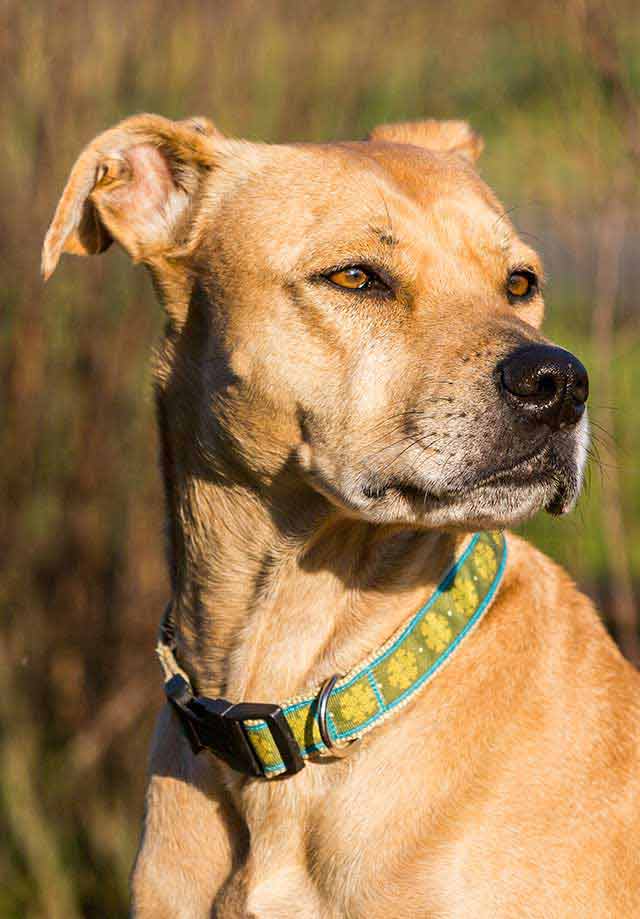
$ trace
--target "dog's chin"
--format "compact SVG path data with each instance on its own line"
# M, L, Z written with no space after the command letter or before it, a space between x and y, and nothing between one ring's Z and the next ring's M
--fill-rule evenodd
M474 477L467 469L457 482L454 476L443 486L422 481L417 477L390 479L369 474L364 484L360 481L354 483L347 493L331 491L330 498L354 515L379 524L402 524L432 528L454 528L472 531L517 526L543 510L555 515L565 514L572 510L579 495L582 478L582 468L576 456L563 460L550 451L511 470L486 470Z
M414 486L402 486L392 489L385 500L389 502L386 508L378 507L374 513L375 518L380 521L414 524L432 528L454 528L474 530L511 527L523 523L544 509L555 515L564 514L571 510L577 499L578 489L569 478L554 478L510 483L505 480L495 483L482 483L462 489L458 492L434 494Z
M314 485L336 505L351 516L379 524L396 524L438 529L458 529L472 531L513 527L526 521L544 509L554 515L566 514L574 507L579 491L579 475L567 469L561 474L557 469L552 476L533 478L528 481L504 479L479 483L445 491L436 492L417 483L389 483L384 486L367 485L345 493L341 490Z

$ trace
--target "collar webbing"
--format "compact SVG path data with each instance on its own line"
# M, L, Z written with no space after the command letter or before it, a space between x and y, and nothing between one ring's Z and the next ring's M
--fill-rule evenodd
M336 682L325 699L326 713L325 725L331 741L336 747L362 737L391 714L405 705L436 674L480 620L488 608L501 580L506 561L506 541L502 532L483 532L474 535L426 603L380 648ZM318 723L318 687L314 692L288 700L279 707L279 719L284 718L301 756L304 760L314 753L331 753L322 739ZM241 730L263 775L269 777L293 771L283 758L282 728L271 719L250 718L242 718ZM172 623L165 617L157 649L165 676L165 687L178 675L191 693L188 677L178 666L173 652ZM229 712L250 707L248 703L236 706L225 703ZM213 705L220 700L199 700ZM204 744L217 753L216 745Z

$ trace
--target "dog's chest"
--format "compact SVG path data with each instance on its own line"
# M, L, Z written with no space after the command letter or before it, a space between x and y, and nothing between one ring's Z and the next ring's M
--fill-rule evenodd
M269 803L252 802L250 857L229 886L219 917L224 919L308 916L312 919L336 919L347 916L357 919L385 919L398 914L398 905L403 904L402 914L418 918L433 915L438 894L428 881L430 856L426 842L429 836L428 789L434 786L422 749L407 747L406 739L418 733L409 716L407 726L394 724L399 748L411 754L394 760L386 744L375 742L368 744L367 764L345 761L310 764L301 775L300 800L291 786L257 787L257 798L263 791Z

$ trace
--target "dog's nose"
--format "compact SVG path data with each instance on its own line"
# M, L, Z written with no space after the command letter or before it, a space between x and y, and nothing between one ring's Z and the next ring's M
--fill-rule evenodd
M517 350L508 356L498 367L499 379L504 397L521 416L535 423L545 424L554 429L575 425L583 415L588 394L588 374L581 362L571 353L561 348L545 345L531 345Z

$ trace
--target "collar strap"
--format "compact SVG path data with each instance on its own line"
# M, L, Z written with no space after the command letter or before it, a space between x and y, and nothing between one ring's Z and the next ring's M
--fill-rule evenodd
M171 604L166 609L156 650L165 675L165 692L176 711L195 754L206 748L233 768L250 776L269 777L294 774L304 767L304 760L314 754L334 755L351 742L357 740L409 702L417 692L433 678L485 614L500 584L506 563L507 545L502 532L482 532L473 536L426 603L384 645L340 679L331 678L313 692L291 699L281 705L257 703L232 703L224 699L212 699L195 695L188 676L177 664Z

